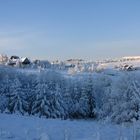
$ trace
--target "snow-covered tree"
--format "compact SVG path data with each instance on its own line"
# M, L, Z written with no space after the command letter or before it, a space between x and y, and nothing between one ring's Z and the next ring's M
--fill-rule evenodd
M60 87L58 83L55 88L55 91L51 92L52 93L51 96L51 100L50 98L51 104L51 110L52 108L51 113L51 117L54 118L61 118L59 117L64 118L65 118L65 112L64 107L63 100Z
M112 108L111 119L116 122L118 123L132 121L134 119L138 119L139 103L139 101L135 95L136 95L136 91L134 90L133 79L132 80L131 76L124 76L118 81L117 82L112 89L112 94L111 92L112 99L111 97L112 103Z
M95 100L93 86L93 79L92 75L88 75L90 76L87 78L86 84L85 82L86 90L87 91L85 91L87 95L88 99L89 111L89 117L93 118L94 116L95 118Z
M36 96L34 103L33 102L32 113L33 115L37 114L39 117L44 116L48 118L51 116L50 100L50 98L48 90L48 86L44 83L38 83L36 87L36 93L35 98Z
M67 82L66 87L63 94L63 102L65 110L65 117L67 118L72 116L73 112L74 108L75 110L73 100L71 95L72 89L71 91L72 86L71 88L71 83L69 80L68 83Z
M9 97L8 108L9 112L12 113L18 113L23 115L27 112L28 106L28 104L25 97L24 93L21 88L21 84L19 80L18 80L16 77L11 85L11 90L10 90L11 92Z
M110 112L110 109L112 105L111 94L112 84L111 86L112 81L109 76L102 74L98 74L95 78L94 76L94 81L93 85L94 89L93 88L94 92L94 95L96 107L95 110L96 116L99 118L97 119L102 119L109 116Z
M81 94L79 101L79 113L81 117L89 117L90 113L90 107L89 100L89 96L86 88L85 85L82 85L82 89Z

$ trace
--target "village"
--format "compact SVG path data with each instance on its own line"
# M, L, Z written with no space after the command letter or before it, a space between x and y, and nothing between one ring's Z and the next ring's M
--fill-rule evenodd
M20 67L25 66L30 64L32 62L26 57L21 57L14 55L9 58L7 55L0 55L0 62L1 64L5 64L11 66L16 66Z
M109 70L109 69L117 71L135 71L140 69L140 57L136 56L128 57L124 57L116 59L112 59L100 61L87 61L80 59L69 59L64 61L54 60L56 61L43 60L35 59L33 60L27 57L22 57L15 55L9 56L2 54L0 56L0 65L3 65L11 67L24 68L37 69L44 70L48 69L52 70L56 70L60 71L65 72L71 75L76 75L74 74L80 73L91 72L89 73L98 72L104 72L104 70Z

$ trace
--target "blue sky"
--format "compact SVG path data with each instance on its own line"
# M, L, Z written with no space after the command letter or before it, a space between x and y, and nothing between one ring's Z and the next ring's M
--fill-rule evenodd
M26 56L33 58L46 59L52 60L55 59L60 59L62 60L70 58L97 59L114 58L123 56L134 55L140 55L140 0L1 0L0 3L0 53L4 53L10 55L17 54L15 55Z

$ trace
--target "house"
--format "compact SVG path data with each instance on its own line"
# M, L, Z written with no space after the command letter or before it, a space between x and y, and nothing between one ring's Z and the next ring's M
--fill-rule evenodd
M121 65L121 70L130 71L132 71L136 69L132 66L134 65L130 65L126 64L122 66Z
M74 68L76 66L73 64L68 64L70 63L66 64L65 63L65 68Z
M31 63L29 59L27 57L23 58L21 58L17 56L11 56L10 59L9 59L7 64L11 66L21 67L23 65L27 65Z
M16 62L13 62L10 58L7 63L7 65L12 66L16 65Z
M25 58L21 58L20 61L23 65L27 65L31 63L29 59L26 57Z
M12 60L14 60L21 59L17 56L11 56L10 59Z
M7 64L11 66L15 66L16 64L20 59L18 56L11 56L7 63Z

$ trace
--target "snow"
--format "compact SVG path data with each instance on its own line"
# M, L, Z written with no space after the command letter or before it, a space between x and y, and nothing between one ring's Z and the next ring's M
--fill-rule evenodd
M125 140L132 140L133 134L133 129L132 124L117 125L109 123L110 122L99 122L92 120L68 120L52 119L38 118L31 116L23 116L4 114L0 114L0 140L10 140L8 139L16 140L119 140L121 136L122 137L127 139Z
M23 68L25 69L26 67L27 71L32 72L28 69L32 69L45 70L50 69L52 70L59 71L62 73L74 75L75 74L86 72L99 72L105 69L109 69L126 70L128 69L124 69L124 66L129 65L127 66L131 66L132 69L130 70L136 70L140 69L140 56L128 56L116 59L109 59L101 61L86 61L79 59L71 59L67 61L58 61L51 62L47 60L38 60L38 63L34 62L36 61L31 61L30 65L19 65L19 59L12 60L13 63L14 61L14 65L11 66L9 62L12 59L7 59L9 58L5 55L1 55L0 62L1 64L10 65L11 67L15 67L23 69ZM22 62L28 57L21 57L20 60ZM32 71L35 72L35 70Z
M140 120L140 60L137 58L124 58L121 60L100 62L92 68L93 63L87 63L77 64L70 74L66 73L70 70L64 68L64 64L61 64L55 67L49 68L37 66L35 67L28 67L24 68L7 66L0 65L0 112L7 113L10 114L0 114L0 140L10 140L8 139L17 140L140 140L140 123L136 124L133 120L134 119ZM81 119L79 120L62 120L57 118L66 118ZM30 114L30 116L15 115L18 113L24 115ZM132 69L126 69L127 65L132 67ZM56 118L54 119L45 119L47 118ZM102 120L109 120L105 122ZM118 123L119 125L112 123Z

